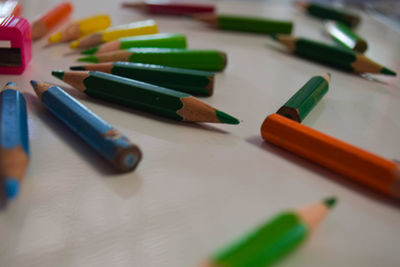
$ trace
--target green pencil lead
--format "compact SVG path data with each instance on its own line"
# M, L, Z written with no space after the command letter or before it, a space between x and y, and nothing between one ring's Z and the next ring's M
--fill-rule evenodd
M54 70L53 72L52 70L52 75L60 79L61 80L63 79L64 75L65 72L60 70Z
M87 56L89 57L84 57L78 58L78 60L76 61L85 62L98 63L98 60L96 56Z
M397 75L396 72L393 71L387 68L383 67L381 70L381 73L383 74L392 75L390 76L395 76Z
M86 70L84 66L72 66L71 65L70 70L77 70L82 71Z
M239 120L221 111L217 110L216 109L216 114L218 119L223 123L232 124L238 124L240 123Z
M90 48L81 52L82 53L80 54L91 55L97 52L98 51L98 47L93 47L91 48Z
M324 201L323 201L325 205L329 208L331 208L335 206L337 201L337 198L335 197L332 197L324 199Z

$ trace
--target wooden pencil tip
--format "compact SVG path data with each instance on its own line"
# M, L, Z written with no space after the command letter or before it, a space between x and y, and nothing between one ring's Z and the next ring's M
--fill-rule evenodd
M397 76L396 72L393 71L385 67L384 66L381 70L381 73L384 74L393 76Z
M309 3L304 1L296 1L295 4L296 5L301 8L306 9L309 5Z
M323 202L329 209L333 208L336 204L337 202L337 198L335 197L329 197L331 198L327 198L323 200Z
M329 73L325 73L327 74L320 75L329 83L330 83L331 78L331 74Z
M30 82L35 92L39 98L40 100L42 95L45 91L47 91L47 89L51 87L51 85L46 83L42 83L37 81L31 80Z
M8 82L3 88L1 91L3 91L9 89L13 90L17 90L16 84L13 82Z

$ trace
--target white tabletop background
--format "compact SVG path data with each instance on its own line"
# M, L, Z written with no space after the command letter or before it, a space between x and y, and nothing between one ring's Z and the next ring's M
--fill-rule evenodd
M163 16L151 16L130 10L123 10L116 1L75 1L74 19L102 12L110 14L114 25L150 18L157 20L161 32L175 32L187 34L189 48L209 48L227 51L228 65L225 71L216 75L215 95L202 100L240 119L240 125L194 124L177 122L146 113L89 98L49 75L52 69L65 69L76 64L77 55L64 56L70 50L66 44L44 48L45 38L33 44L33 59L24 74L19 76L0 76L1 86L13 80L24 93L28 104L31 159L19 197L0 213L0 267L42 266L75 267L101 266L170 267L196 266L209 255L261 222L283 210L308 204L333 195L339 198L338 205L303 246L276 266L328 267L349 266L355 267L400 266L400 214L399 205L342 177L280 149L262 142L259 129L266 116L274 112L312 76L328 72L333 75L329 91L303 123L308 126L390 159L400 159L400 81L398 77L372 76L380 81L374 81L295 57L266 36L213 30L200 23L183 18ZM72 95L139 145L144 153L143 160L135 172L119 175L83 141L41 106L29 84L31 79L48 81L61 85ZM320 21L306 16L285 1L257 2L217 2L218 11L294 20L294 34L330 42ZM358 33L369 41L367 56L400 73L400 34L364 15ZM30 20L58 1L24 1L24 15Z

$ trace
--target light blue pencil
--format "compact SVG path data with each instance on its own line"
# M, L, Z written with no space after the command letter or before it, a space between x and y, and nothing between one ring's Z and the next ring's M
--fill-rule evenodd
M116 170L123 172L132 171L138 164L142 157L140 149L134 144L130 142L127 138L119 133L110 125L61 89L62 88L41 82L31 81L32 86L44 106L59 119L89 144L93 148L112 164Z
M29 143L27 121L26 102L24 97L17 89L15 83L9 82L5 86L1 91L0 96L0 172L2 183L0 206L4 207L7 201L14 198L18 195L20 183L24 177L26 169L28 165L29 157Z

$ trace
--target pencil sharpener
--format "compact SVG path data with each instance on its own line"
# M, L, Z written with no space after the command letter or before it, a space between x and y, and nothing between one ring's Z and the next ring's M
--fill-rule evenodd
M0 17L0 74L22 74L32 57L32 49L31 30L29 22L25 19L21 17L10 16Z

